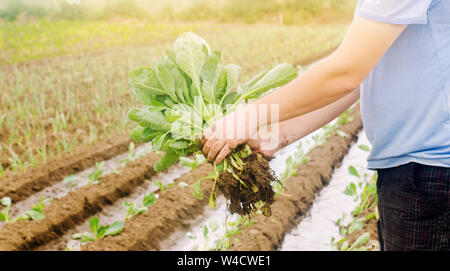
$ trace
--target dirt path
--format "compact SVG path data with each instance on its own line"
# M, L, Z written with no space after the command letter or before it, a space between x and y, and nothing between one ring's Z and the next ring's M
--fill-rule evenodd
M317 147L308 153L311 160L306 164L302 165L298 168L298 175L290 178L286 181L287 185L284 194L278 197L272 207L272 216L268 218L261 216L254 217L255 223L242 229L240 234L233 237L230 241L230 250L275 250L279 248L285 235L311 207L316 194L329 182L334 169L340 162L346 154L359 131L362 127L362 123L358 106L351 113L354 117L354 121L338 128L349 135L349 139L336 135L330 137L325 145Z
M87 185L76 190L70 192L65 196L61 198L53 200L44 210L46 218L42 220L30 221L21 221L11 224L7 224L0 228L0 250L30 250L53 240L57 238L75 226L82 223L88 218L96 213L106 205L110 205L118 199L128 195L136 188L154 175L153 165L161 156L161 154L152 153L146 156L129 163L120 174L111 173L100 178L101 185Z

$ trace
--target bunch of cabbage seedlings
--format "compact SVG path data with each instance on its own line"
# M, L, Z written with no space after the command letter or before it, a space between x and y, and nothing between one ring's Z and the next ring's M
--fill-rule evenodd
M134 95L145 106L128 111L128 119L140 124L129 133L132 139L141 142L151 142L153 151L164 151L165 155L154 165L155 171L162 171L178 161L180 157L201 153L201 137L205 128L221 117L235 110L241 105L262 96L273 89L285 85L297 76L297 70L290 64L280 64L269 70L264 70L245 83L239 83L240 67L234 64L223 64L221 52L212 51L205 40L193 33L189 32L182 35L174 42L173 49L165 51L152 67L142 67L132 71L129 75L129 84ZM215 207L217 188L228 198L227 206L230 212L246 215L260 209L267 216L271 214L270 205L274 199L271 183L278 180L269 166L268 159L260 154L254 154L248 145L242 145L230 153L222 163L214 166L214 173L198 181L193 185L195 198L203 199L199 181L208 179L214 181L209 203L211 207Z

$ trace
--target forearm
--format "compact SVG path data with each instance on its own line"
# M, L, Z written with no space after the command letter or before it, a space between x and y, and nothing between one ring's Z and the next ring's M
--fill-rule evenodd
M267 116L272 116L272 105L279 105L278 122L297 117L315 110L338 100L351 92L360 85L381 58L406 27L406 25L393 25L374 22L360 17L356 17L349 29L342 43L336 51L330 56L309 68L307 71L287 85L255 102L254 103L258 109L260 104L266 106L268 112ZM271 117L264 124L265 116L261 115L265 113L258 112L257 119L257 126L271 123Z
M336 63L336 56L330 56L311 67L303 74L281 89L262 98L255 102L255 106L262 105L279 105L278 116L280 122L294 118L306 114L337 101L352 92L357 86L344 71ZM269 115L276 113L270 111L272 108L267 106ZM270 117L267 121L270 122Z
M280 148L288 145L298 140L322 127L340 115L358 100L360 96L360 91L359 88L349 94L338 100L326 106L308 113L279 123L280 139Z

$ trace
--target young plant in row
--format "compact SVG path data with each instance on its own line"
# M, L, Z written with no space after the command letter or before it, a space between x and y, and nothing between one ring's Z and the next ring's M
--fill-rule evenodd
M130 110L127 117L139 124L130 134L132 139L141 142L152 142L153 151L163 150L166 154L154 165L155 171L162 171L178 161L180 157L201 152L200 140L204 129L221 117L233 111L243 103L260 97L272 89L285 85L297 76L297 70L290 64L280 64L270 70L264 70L245 83L239 83L240 66L232 64L223 64L221 52L212 51L204 39L192 33L185 33L176 40L172 50L165 51L159 60L151 67L138 68L130 73L129 80L132 93L146 106ZM268 159L259 154L253 154L248 146L244 145L234 150L221 164L214 167L215 171L212 179L214 183L210 198L211 206L215 206L215 201L217 189L221 190L229 201L227 205L231 213L249 214L256 210L258 204L267 210L274 199L271 183L277 180L269 166Z
M155 194L151 192L143 198L142 205L137 207L134 203L130 202L124 202L123 205L126 211L126 215L124 219L124 221L138 214L141 214L148 210L148 207L154 205L157 199L156 195Z
M96 164L93 172L88 175L88 184L100 184L99 180L104 173L104 162L100 162ZM70 186L70 190L71 190L79 185L79 183L84 179L79 176L75 175L69 175L63 179L63 183L64 183Z
M87 232L77 233L72 236L73 239L79 239L82 243L84 242L88 242L97 241L97 240L107 236L113 236L117 235L123 230L124 226L124 222L122 221L118 221L111 224L110 225L102 226L99 225L99 219L96 217L92 217L89 222L89 226L91 230L91 232Z
M378 212L376 206L378 200L377 197L376 185L377 179L377 173L373 174L369 180L369 176L366 172L361 178L361 176L354 166L349 166L348 170L349 174L359 179L358 185L352 182L347 186L343 193L354 198L354 200L360 202L357 207L353 210L352 214L353 220L346 225L341 225L345 215L336 221L336 224L339 228L340 235L343 237L337 241L334 237L331 240L332 247L337 250L343 251L364 250L368 249L367 244L370 238L370 234L367 232L363 232L356 240L350 243L348 239L348 236L353 233L364 229L364 225L368 223L373 219L378 220ZM358 146L361 150L368 151L369 147L363 145ZM375 210L366 214L364 214L374 206L375 206ZM358 187L363 190L360 192L358 191Z
M203 155L199 154L195 154L193 158L185 157L180 157L180 160L181 164L185 166L190 168L190 171L194 170L196 168L205 162L206 162L206 158Z
M30 209L25 211L21 214L15 218L11 218L9 213L12 203L11 199L9 197L5 197L0 200L0 202L4 207L0 214L0 221L4 221L7 223L13 223L17 221L24 220L40 220L46 217L43 211L44 207L49 204L51 200L41 196L38 204L32 204Z
M280 181L281 182L273 183L275 194L278 195L283 191L285 184L286 179L293 176L296 176L298 172L298 167L299 165L307 163L309 160L304 151L302 146L302 142L299 142L295 154L288 157L285 162L286 166L284 171L281 175L280 177Z

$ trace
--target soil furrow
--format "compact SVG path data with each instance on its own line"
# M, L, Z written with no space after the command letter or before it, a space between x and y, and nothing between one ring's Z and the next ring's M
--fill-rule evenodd
M98 218L101 225L109 225L117 221L123 220L126 214L126 211L123 206L124 202L129 202L136 203L138 207L142 204L143 198L151 192L157 196L161 191L160 187L155 183L160 181L162 185L167 186L172 183L175 179L189 171L189 169L180 163L177 164L171 167L166 171L158 173L152 176L152 178L147 180L142 184L135 188L133 192L128 195L117 200L112 204L104 207L101 211L97 212L94 216ZM70 241L73 241L73 235L82 232L91 232L89 220L92 218L90 216L85 222L80 224L66 232L60 237L36 249L37 250L46 250L48 251L63 250L68 247L75 248L71 245L69 246Z
M148 211L140 215L138 215L126 221L124 230L118 236L111 236L98 240L97 242L85 244L82 248L84 250L152 250L160 250L160 242L168 237L177 229L188 227L186 220L191 219L203 212L208 203L208 199L212 186L212 182L208 181L201 182L201 189L205 196L203 200L195 199L192 194L193 191L191 187L181 187L176 185L169 189L159 193L159 197L154 206L150 207ZM200 178L208 175L213 171L213 167L209 163L205 163L196 169L176 179L175 182L184 182L191 185Z
M299 166L297 175L286 180L286 189L283 194L277 197L272 207L272 216L267 218L259 215L253 218L255 223L247 227L242 228L240 234L231 238L229 250L250 250L255 251L275 250L279 248L284 238L284 236L293 226L299 222L312 206L314 198L321 189L330 181L334 168L340 164L340 162L346 154L362 127L362 122L360 114L359 106L356 106L350 114L355 117L353 121L338 128L350 136L348 138L344 138L338 135L334 135L328 139L326 144L315 148L308 153L309 162Z
M113 204L118 199L129 195L137 186L141 185L148 179L155 175L153 164L161 157L161 153L152 153L146 156L129 163L120 174L111 173L100 178L101 185L90 184L70 192L64 197L53 200L44 210L46 218L42 220L30 221L21 221L11 224L7 224L0 229L0 250L30 250L49 242L57 238L75 226L82 223L88 218L101 210L104 206Z
M13 202L20 201L45 188L60 181L66 176L73 174L88 168L103 160L107 160L122 153L126 152L131 141L128 135L123 134L118 136L107 139L94 145L83 148L75 153L68 154L56 160L50 162L38 167L30 169L23 173L8 176L0 181L0 198L7 196L11 198Z

